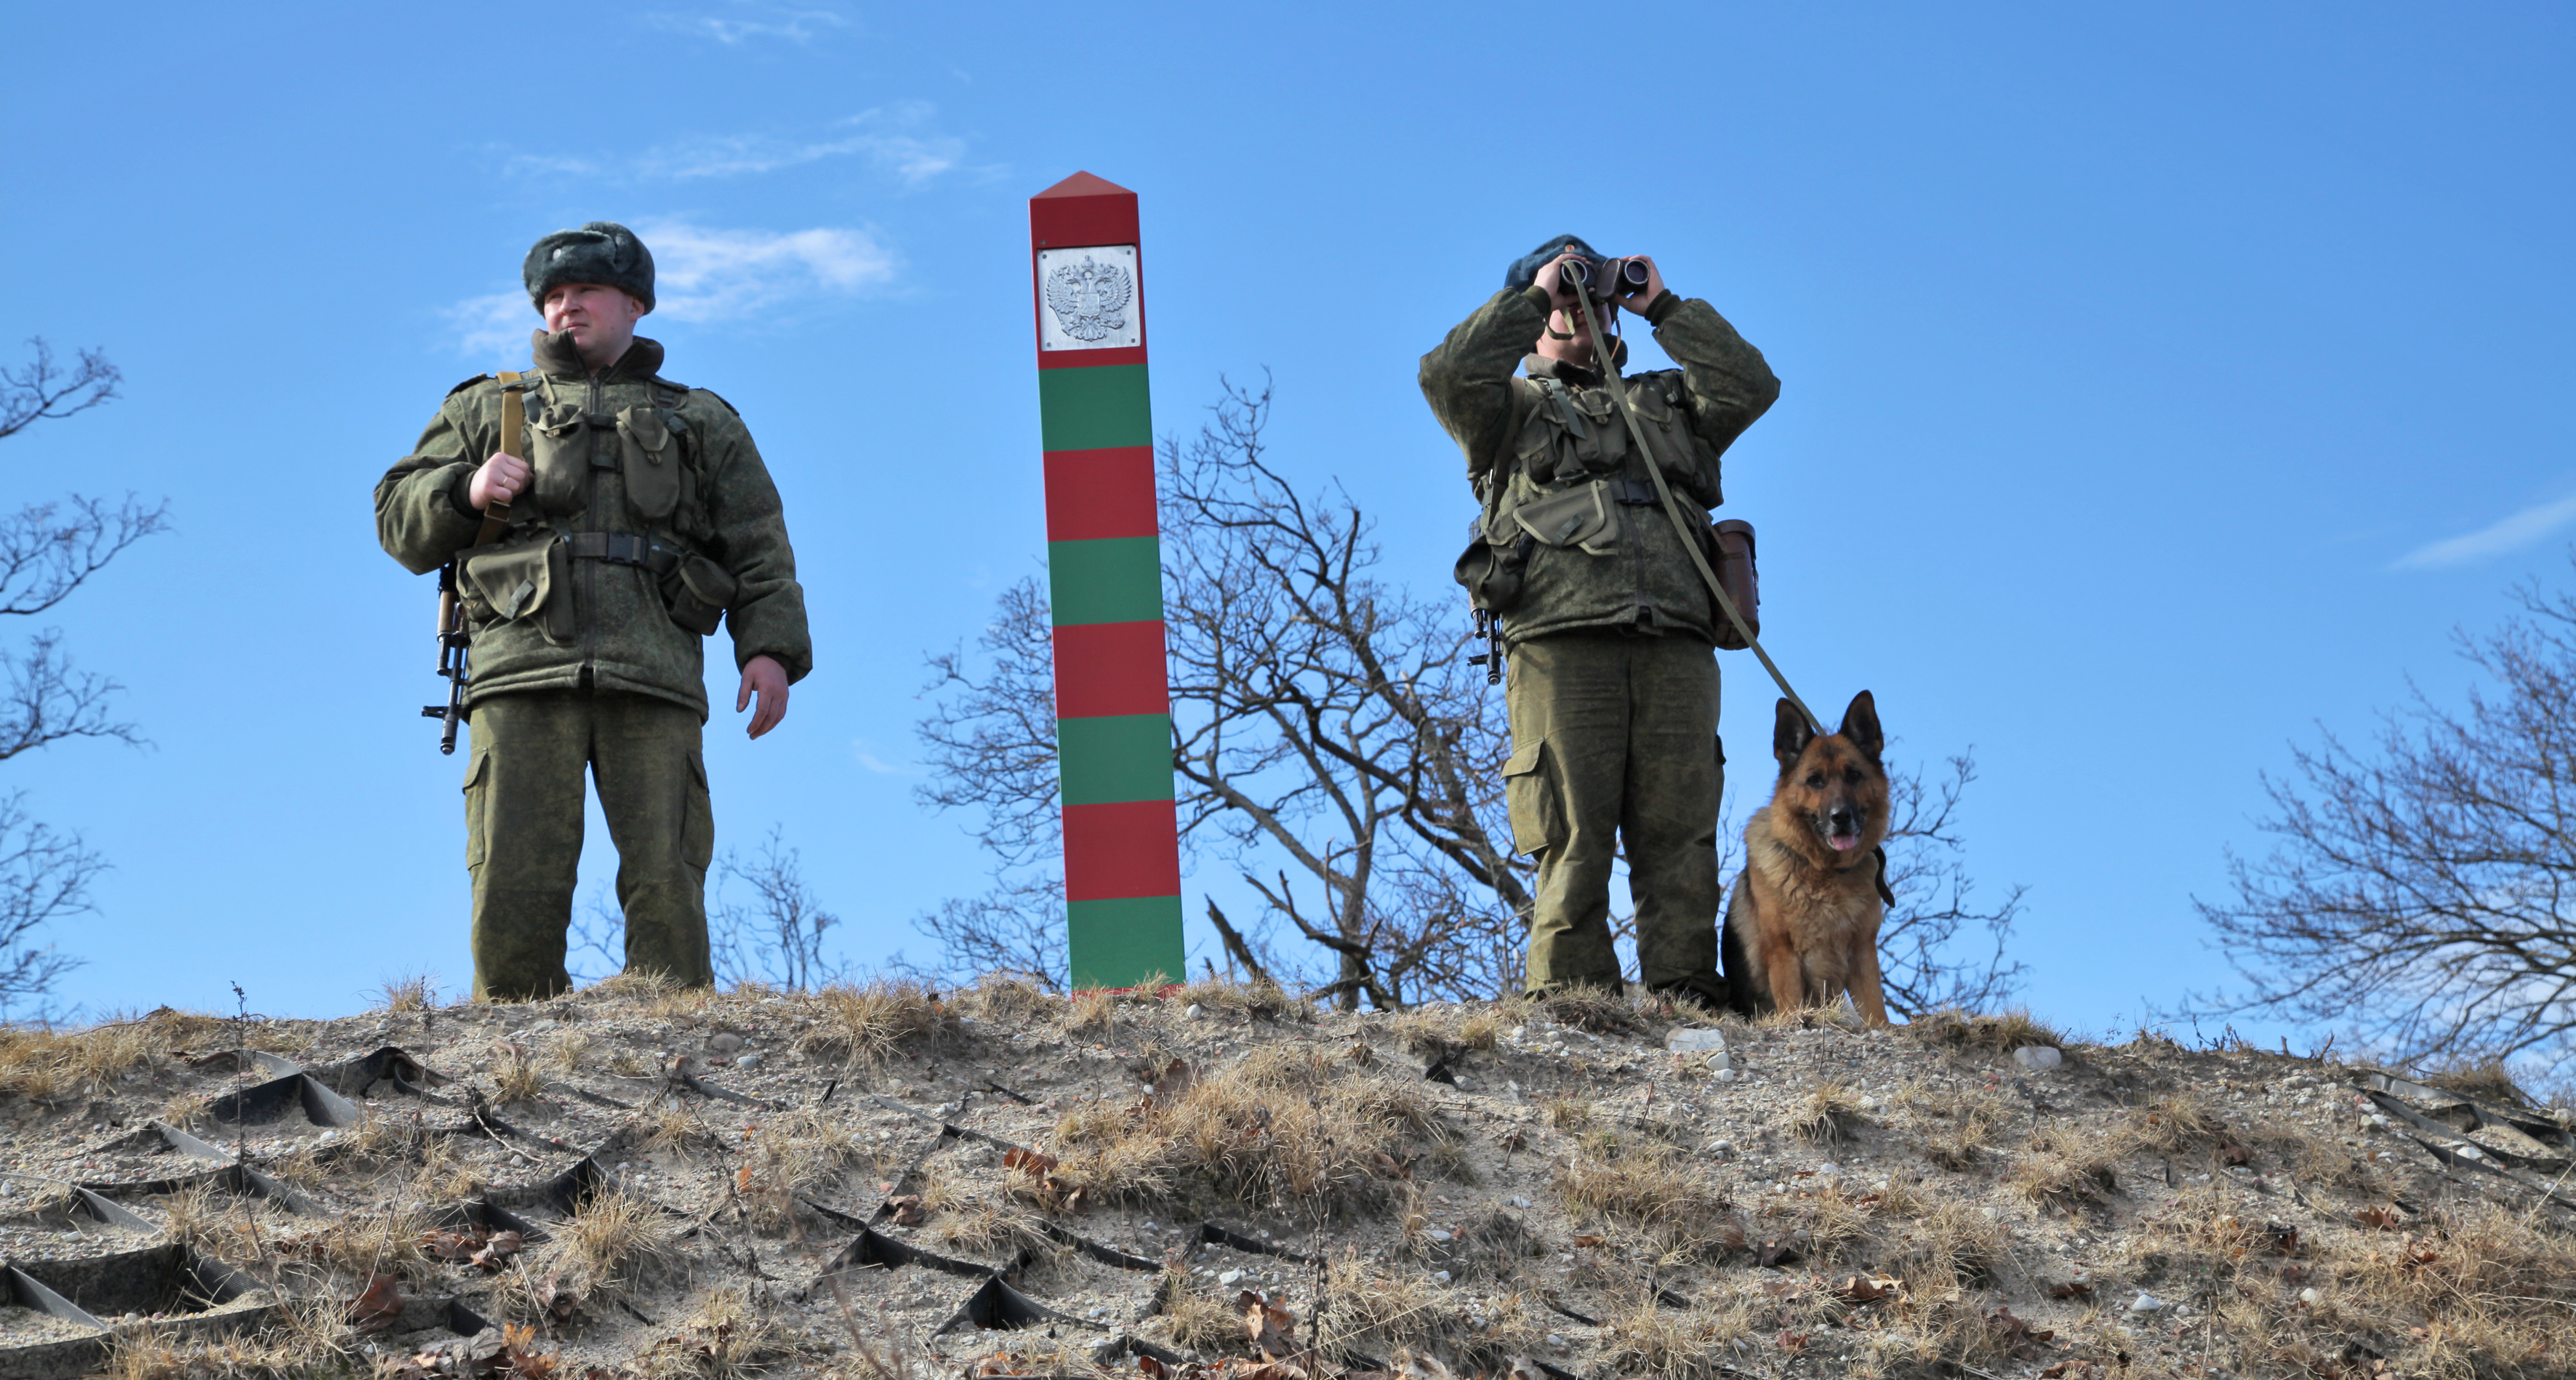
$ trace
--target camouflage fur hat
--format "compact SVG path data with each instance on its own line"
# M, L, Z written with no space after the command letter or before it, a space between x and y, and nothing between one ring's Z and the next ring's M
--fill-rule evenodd
M1580 238L1569 234L1553 237L1536 249L1514 261L1506 271L1506 288L1524 289L1534 284L1538 271L1557 256L1570 250L1597 261L1601 256Z
M536 241L523 263L523 279L533 303L542 311L546 294L558 285L592 283L614 287L639 299L648 313L654 306L654 264L651 254L631 230L614 222L594 221L576 229L559 230Z

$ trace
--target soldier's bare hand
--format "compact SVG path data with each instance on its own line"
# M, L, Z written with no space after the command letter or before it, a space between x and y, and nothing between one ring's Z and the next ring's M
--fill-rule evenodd
M1585 255L1569 250L1541 267L1535 280L1549 295L1552 310L1566 310L1574 305L1574 289L1567 284L1563 270L1566 263L1585 263Z
M768 655L758 655L745 664L736 706L736 713L744 712L757 695L758 706L748 726L748 736L755 740L775 727L785 717L790 693L788 679L781 665Z
M524 459L496 451L476 471L469 484L468 502L478 512L486 510L494 501L508 506L526 488L532 469Z
M1617 299L1620 305L1632 312L1642 316L1650 305L1659 298L1665 288L1660 272L1649 256L1632 256L1632 261L1644 264L1648 274L1648 279L1644 286L1635 292Z

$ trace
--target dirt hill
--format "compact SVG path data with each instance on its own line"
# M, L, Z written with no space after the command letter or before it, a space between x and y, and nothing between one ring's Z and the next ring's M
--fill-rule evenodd
M1873 1033L1814 1018L1715 1023L1657 1000L1438 1005L1390 1016L1324 1012L1271 990L1205 983L1157 996L1056 998L1007 982L944 995L893 985L804 993L679 993L621 980L543 1004L441 1007L403 990L383 1009L335 1021L236 1021L166 1011L81 1032L0 1034L0 1239L16 1306L0 1310L0 1375L518 1374L578 1377L1168 1374L1272 1380L1384 1371L1418 1376L2041 1375L2565 1376L2576 1373L2576 1202L2569 1114L2510 1105L2508 1088L2438 1090L2366 1070L2242 1048L2071 1044L2025 1019L1942 1019Z

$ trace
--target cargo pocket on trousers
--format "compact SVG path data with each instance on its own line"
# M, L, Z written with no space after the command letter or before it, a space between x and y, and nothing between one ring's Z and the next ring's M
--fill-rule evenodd
M1536 740L1514 751L1503 768L1514 849L1521 854L1536 855L1562 842L1565 830L1563 804L1552 757L1546 752L1546 739Z
M488 749L473 753L462 788L466 813L466 865L470 871L477 869L485 862L488 812L487 804L490 754Z
M693 749L687 753L688 772L681 842L681 856L686 865L702 873L711 865L714 839L710 790L701 752Z

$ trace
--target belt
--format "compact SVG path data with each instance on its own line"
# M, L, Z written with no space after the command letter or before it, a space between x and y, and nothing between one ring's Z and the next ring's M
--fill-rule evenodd
M1626 506L1638 506L1661 507L1661 500L1650 484L1630 479L1613 479L1608 481L1610 494L1614 501Z
M680 559L679 553L653 546L646 537L627 534L589 532L566 534L563 538L574 558L601 560L610 563L646 568L657 575L667 573L676 567Z

